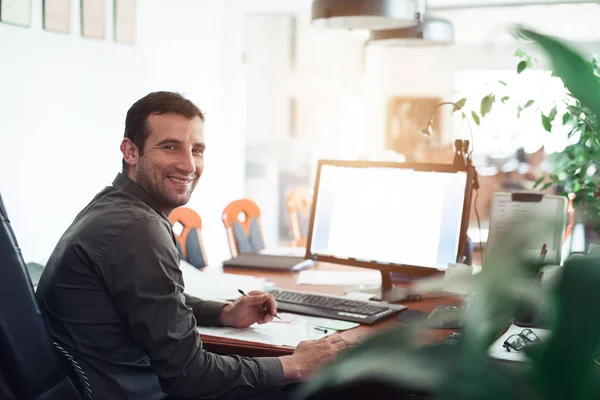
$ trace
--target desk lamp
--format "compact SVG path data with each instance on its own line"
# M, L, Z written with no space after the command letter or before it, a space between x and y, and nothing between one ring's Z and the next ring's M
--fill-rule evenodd
M479 187L477 170L475 168L472 163L472 155L474 144L474 140L471 126L468 121L467 117L459 104L447 101L438 104L433 110L426 125L420 131L424 136L431 137L433 134L433 125L435 116L438 110L443 106L448 105L452 105L454 109L460 111L467 124L469 130L471 141L462 139L458 139L454 140L454 158L453 163L457 166L466 169L471 169L473 174L472 188L475 190L474 210L476 215L480 237L479 245L481 254L483 255L483 248L481 240L481 228L480 219L477 207L477 202L479 194Z

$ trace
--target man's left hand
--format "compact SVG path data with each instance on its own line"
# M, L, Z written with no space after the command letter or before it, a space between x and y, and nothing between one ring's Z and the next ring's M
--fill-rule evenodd
M243 296L239 298L233 303L225 306L222 310L220 316L220 320L223 325L238 328L244 328L256 323L262 324L272 321L277 311L277 307L276 302L272 295L258 291L248 292L248 296Z

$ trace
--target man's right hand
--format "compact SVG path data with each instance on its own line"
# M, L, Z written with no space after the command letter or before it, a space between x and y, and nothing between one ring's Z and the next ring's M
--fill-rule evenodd
M297 382L305 379L316 370L334 358L339 353L351 345L338 334L334 334L318 340L304 341L299 344L293 354L288 356L283 356L279 358L282 364L285 384Z

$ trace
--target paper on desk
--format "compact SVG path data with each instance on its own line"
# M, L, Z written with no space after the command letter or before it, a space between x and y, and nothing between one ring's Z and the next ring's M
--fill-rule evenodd
M247 293L254 290L264 290L266 282L264 278L258 278L250 276L224 273L221 268L213 267L207 267L203 270L199 270L194 267L185 261L181 261L180 268L182 272L185 289L184 292L190 295L206 300L231 300L240 297L238 290L239 288Z
M315 328L328 323L328 319L298 315L289 324L276 323L272 322L261 325L255 324L247 328L240 329L228 327L197 327L197 331L201 334L206 335L247 341L280 346L288 346L295 347L301 342L307 340L315 340L337 332L330 327L326 333Z
M349 291L345 293L344 297L346 297L354 300L367 301L372 299L376 296L375 294L356 291Z
M306 253L306 249L303 247L290 247L283 246L279 247L267 248L260 251L260 253L266 255L285 256L300 257L304 257Z
M519 352L512 350L509 352L502 346L505 340L512 335L521 333L525 329L531 329L542 341L548 336L550 332L549 330L534 328L528 328L517 326L512 324L509 328L497 341L493 343L489 350L490 357L503 360L514 361L527 361L528 359L523 351Z
M297 284L317 285L341 285L345 286L356 285L376 285L381 284L381 275L379 271L371 270L373 271L348 271L306 270L299 273L297 280Z

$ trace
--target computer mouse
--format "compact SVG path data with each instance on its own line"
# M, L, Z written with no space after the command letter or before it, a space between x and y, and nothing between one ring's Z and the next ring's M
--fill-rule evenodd
M461 311L458 307L450 305L440 305L433 310L427 317L427 323L429 328L442 329L458 329L462 327L462 315Z

